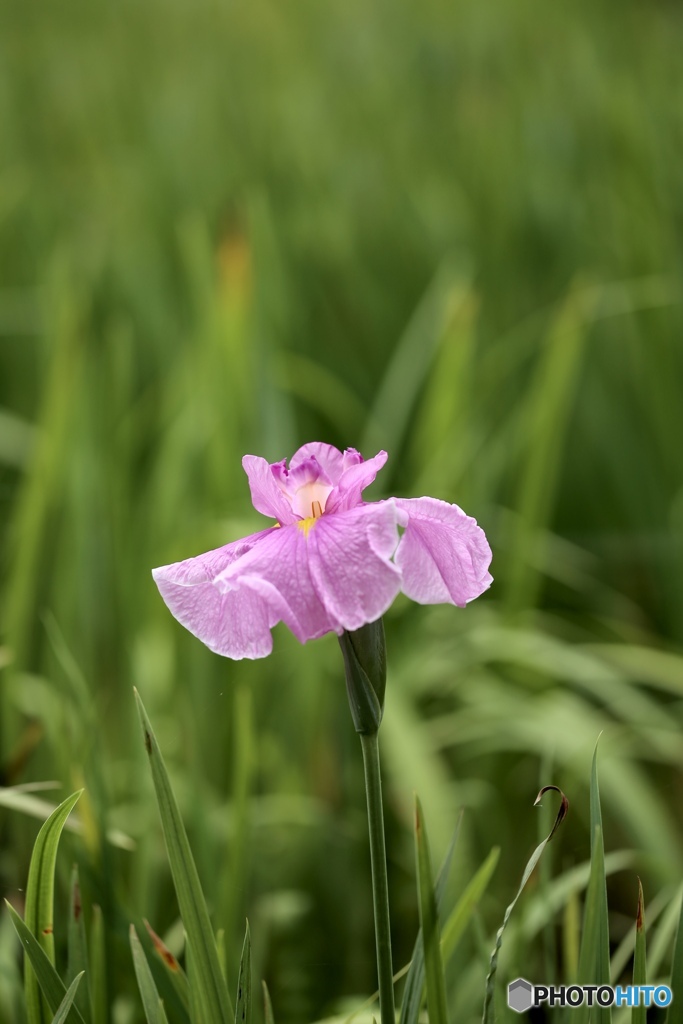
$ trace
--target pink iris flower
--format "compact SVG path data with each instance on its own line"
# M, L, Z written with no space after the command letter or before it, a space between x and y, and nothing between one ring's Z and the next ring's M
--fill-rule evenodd
M330 632L353 631L381 617L400 591L420 604L451 603L462 607L489 587L491 552L483 530L457 506L429 497L364 502L361 495L388 459L384 450L366 462L355 449L340 450L318 441L302 446L288 462L268 463L265 459L249 455L242 458L256 510L277 521L276 525L199 556L152 570L154 578L167 606L178 621L216 653L235 659L264 657L272 651L271 628L282 620L302 643Z

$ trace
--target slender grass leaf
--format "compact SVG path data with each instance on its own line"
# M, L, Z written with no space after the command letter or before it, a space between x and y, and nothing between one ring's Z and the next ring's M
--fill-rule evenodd
M247 923L239 970L235 1014L235 1024L251 1024L251 1016L252 1012L251 999L251 944L249 924Z
M564 966L564 976L568 984L574 984L578 975L580 940L580 907L578 893L572 889L565 905L562 926L562 947Z
M494 1005L495 979L503 936L513 910L520 897L544 850L565 818L568 812L569 803L563 792L557 786L547 786L542 788L537 797L535 802L537 806L545 792L554 791L561 794L561 803L552 828L549 834L535 849L526 866L516 895L505 911L503 922L497 933L495 945L490 958L489 970L487 975L482 1020L484 1024L493 1024L494 1018Z
M232 948L230 937L234 936L244 917L244 909L239 902L240 895L245 889L245 877L248 863L247 852L249 829L249 793L255 760L252 702L250 690L243 686L236 689L234 697L233 758L232 830L228 861L224 875L223 891L221 895L222 923L225 928L227 961L231 962L233 951L236 959L237 950Z
M647 985L646 957L646 939L644 919L644 905L642 885L638 878L638 899L633 974L633 986ZM640 1004L632 1007L631 1024L646 1024L646 1007Z
M66 995L67 990L41 945L11 905L6 901L11 918L26 954L31 963L36 978L50 1011L49 1022L59 1009ZM68 1020L77 1024L84 1024L84 1020L77 1007L73 1003L70 1008Z
M78 987L75 998L75 1002L84 1016L89 1017L89 1001L87 944L79 879L78 867L74 865L72 872L68 927L68 954L67 981L72 981L77 975L86 974L83 984Z
M594 301L585 289L574 289L559 310L546 338L530 391L523 406L525 410L523 450L529 454L519 476L518 510L520 514L508 572L507 602L512 610L534 606L538 592L539 576L533 565L532 551L539 543L539 532L547 526L555 498L563 447L587 334L587 318Z
M92 1020L94 1024L108 1024L106 964L106 954L103 915L100 907L93 905L90 944L90 987Z
M407 968L408 974L402 1000L400 1019L400 1024L417 1024L423 998L425 973L424 960L424 947L420 928L415 944L411 961ZM438 874L435 886L435 894L437 910L441 910L445 894L447 881L463 818L462 811L457 822L445 857ZM403 969L393 980L397 980L407 969Z
M161 1004L159 996L148 961L133 924L131 924L129 932L130 942L134 967L147 1024L161 1024L160 1008Z
M448 1020L446 1001L445 982L442 958L438 914L432 876L428 839L419 798L415 799L415 837L420 920L424 951L427 1004L431 1024L447 1024Z
M584 911L583 928L579 960L578 979L579 984L610 985L609 930L604 849L597 766L597 743L592 760L590 787L591 863L589 880ZM599 1006L591 1008L584 1004L576 1009L577 1024L583 1024L590 1018L593 1024L608 1024L611 1020L611 1008Z
M80 972L72 981L59 1007L52 1020L52 1024L63 1024L67 1019L68 1014L77 993L81 981L85 972Z
M180 1000L185 1010L189 1012L190 1006L188 978L179 962L167 946L154 930L145 918L144 924L153 945L155 951L161 961Z
M264 1002L264 1014L265 1024L275 1024L271 998L265 981L262 981L262 985Z
M678 925L674 945L670 984L673 996L672 1001L668 1008L666 1024L683 1024L683 899L681 899Z
M57 852L62 829L71 811L81 795L81 790L71 795L56 808L39 831L32 854L27 884L25 914L26 925L36 938L51 964L55 963L53 925L54 877ZM25 995L29 1024L44 1024L51 1017L40 995L37 981L31 966L27 961L25 973Z
M456 904L443 927L441 944L444 961L448 960L455 950L459 941L486 889L498 863L500 852L500 847L494 847L468 884Z
M136 698L155 789L172 875L184 927L197 983L192 985L192 975L188 972L192 989L192 999L196 1001L197 1016L208 1024L227 1024L233 1015L232 1006L219 961L217 947L197 871L180 813L158 745L140 697L136 690Z

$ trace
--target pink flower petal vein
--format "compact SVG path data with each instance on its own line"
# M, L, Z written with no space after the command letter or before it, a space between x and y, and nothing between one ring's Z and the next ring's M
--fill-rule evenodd
M302 643L330 632L352 631L381 617L401 590L418 604L450 603L462 607L489 588L491 552L483 530L456 505L428 497L363 502L362 491L371 484L388 457L383 451L367 461L354 449L343 451L317 441L301 447L288 462L270 463L250 454L243 459L254 507L277 525L199 556L154 569L152 574L166 604L176 619L215 653L235 659L264 657L272 650L271 628L282 621Z

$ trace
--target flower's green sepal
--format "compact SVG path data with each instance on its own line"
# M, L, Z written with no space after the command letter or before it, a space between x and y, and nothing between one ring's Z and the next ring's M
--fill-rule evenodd
M345 632L338 638L344 659L346 682L350 708L356 731L361 734L373 735L378 732L383 713L386 682L386 647L383 621L381 618L352 632Z

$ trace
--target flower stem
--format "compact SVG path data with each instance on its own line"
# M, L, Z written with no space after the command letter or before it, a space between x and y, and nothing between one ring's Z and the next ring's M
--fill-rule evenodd
M380 999L380 1014L381 1024L395 1024L395 1016L389 906L385 842L381 784L378 736L376 732L372 734L360 734L363 757L368 813L377 962Z

